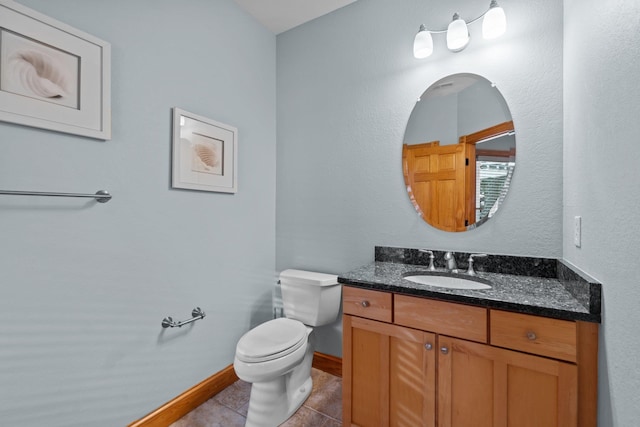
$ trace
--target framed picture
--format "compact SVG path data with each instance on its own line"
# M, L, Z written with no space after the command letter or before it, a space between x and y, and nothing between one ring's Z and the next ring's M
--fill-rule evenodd
M110 86L110 44L10 0L0 0L0 120L19 124L106 140L111 139Z
M237 128L179 109L174 107L173 111L172 166L172 187L194 190L233 193L237 193Z

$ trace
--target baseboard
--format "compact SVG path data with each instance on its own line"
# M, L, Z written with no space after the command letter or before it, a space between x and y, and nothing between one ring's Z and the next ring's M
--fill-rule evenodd
M333 375L335 376L342 377L342 359L338 357L322 353L316 352L314 354L312 365L315 368Z
M142 418L128 425L128 427L165 427L178 420L238 380L232 365L229 366L201 382ZM317 369L342 378L342 359L331 355L315 352L313 359L312 366Z
M202 404L218 393L238 380L232 365L229 366L201 382L147 415L141 419L130 424L128 427L165 427L178 420L188 413Z

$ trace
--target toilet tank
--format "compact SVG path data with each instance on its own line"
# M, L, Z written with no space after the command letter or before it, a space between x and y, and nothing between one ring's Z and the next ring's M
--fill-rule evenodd
M337 281L337 275L299 270L290 269L280 272L280 278L285 317L300 321L309 326L321 326L331 323L336 320L339 312L341 300L341 286Z

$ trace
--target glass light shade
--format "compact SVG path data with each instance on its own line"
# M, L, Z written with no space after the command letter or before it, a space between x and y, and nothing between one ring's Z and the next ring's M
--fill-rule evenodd
M449 25L447 31L447 45L448 49L455 52L460 51L466 47L469 42L469 35L467 26L465 21L455 15L453 21Z
M482 31L484 39L493 39L499 37L505 33L506 29L506 17L503 9L496 5L491 7L485 15L483 19Z
M421 26L420 30L415 36L413 49L414 57L418 59L422 59L430 56L433 52L433 40L430 32L425 29L424 26Z

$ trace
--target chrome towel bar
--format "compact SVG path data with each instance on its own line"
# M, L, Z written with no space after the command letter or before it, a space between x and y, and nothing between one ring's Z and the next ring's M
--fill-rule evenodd
M104 190L100 190L93 194L64 193L43 192L27 191L18 191L0 190L0 195L9 195L32 196L64 197L94 198L97 202L101 203L105 203L109 201L112 197L108 191Z
M178 322L173 321L172 317L167 317L162 320L162 328L177 327L181 327L197 320L203 319L206 315L204 311L202 311L200 307L197 307L192 310L192 318L184 321Z

